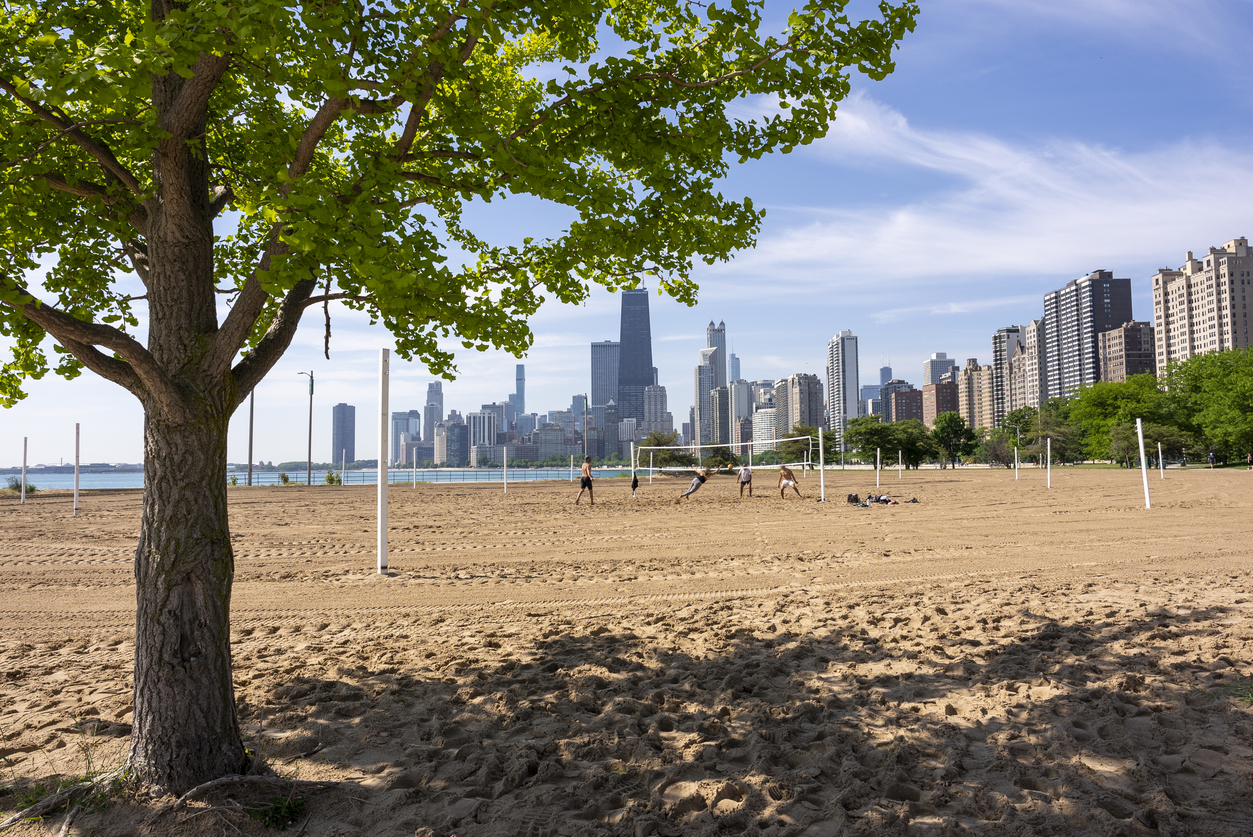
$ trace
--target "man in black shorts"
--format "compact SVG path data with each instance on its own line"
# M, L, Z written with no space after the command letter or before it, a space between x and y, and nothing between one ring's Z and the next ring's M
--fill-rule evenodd
M581 467L581 488L580 493L576 501L576 506L581 501L584 491L588 493L590 501L590 505L594 506L594 501L593 484L590 465L591 459L590 455L585 457L585 459Z
M751 468L746 462L742 467L739 473L740 497L743 497L745 487L747 487L750 499L752 496L752 473Z

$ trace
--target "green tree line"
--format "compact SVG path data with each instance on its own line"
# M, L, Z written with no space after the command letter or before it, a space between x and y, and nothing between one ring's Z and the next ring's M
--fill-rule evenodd
M880 449L885 467L895 467L899 456L909 468L930 460L946 463L961 460L1013 466L1016 449L1020 460L1042 462L1049 450L1054 463L1064 464L1090 460L1115 462L1129 468L1140 461L1136 419L1142 422L1146 454L1155 460L1159 444L1164 458L1206 460L1212 452L1216 462L1244 461L1253 450L1253 356L1246 349L1199 355L1171 367L1162 378L1153 374L1133 375L1123 382L1101 382L1083 387L1068 399L1052 398L1038 408L1024 407L1009 412L999 428L974 432L957 413L940 414L933 430L914 420L884 423L876 415L853 420L846 432L847 446L863 461L872 462Z

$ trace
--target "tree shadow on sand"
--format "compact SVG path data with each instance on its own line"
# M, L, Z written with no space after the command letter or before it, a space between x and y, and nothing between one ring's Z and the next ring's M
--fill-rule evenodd
M342 671L339 680L296 677L270 690L263 705L244 706L245 717L267 713L271 756L278 761L317 749L296 764L324 762L361 775L369 806L341 804L324 812L327 831L372 825L384 833L477 837L481 835L832 835L847 834L1145 835L1252 834L1253 724L1239 698L1248 694L1232 657L1222 655L1224 610L1108 612L1063 622L1023 609L997 619L933 603L890 614L874 613L873 595L847 604L795 596L748 615L737 601L698 605L612 630L603 625L503 648L490 632L458 648L425 652L426 664ZM649 624L665 631L640 637Z

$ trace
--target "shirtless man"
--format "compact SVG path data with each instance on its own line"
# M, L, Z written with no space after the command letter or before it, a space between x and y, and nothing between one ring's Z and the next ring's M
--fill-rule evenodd
M591 458L589 454L585 459L581 467L581 488L580 493L576 501L576 506L581 501L584 491L588 493L590 501L590 505L594 506L593 482L591 472Z
M680 495L679 500L694 494L717 469L694 469L696 474L687 491Z
M781 500L785 497L786 487L792 487L798 497L802 497L797 486L798 482L792 471L784 465L780 465L779 484Z
M751 468L746 462L742 467L739 473L740 497L743 497L745 487L747 487L750 499L752 496L752 473Z

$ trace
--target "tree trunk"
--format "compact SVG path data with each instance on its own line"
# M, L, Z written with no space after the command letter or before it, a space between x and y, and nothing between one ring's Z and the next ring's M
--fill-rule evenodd
M134 718L130 758L142 781L179 794L205 781L242 770L246 758L238 727L231 668L229 611L234 562L228 526L225 473L228 411L223 410L192 423L172 426L150 412L145 420L145 488L140 536L135 566L137 597L134 687Z

